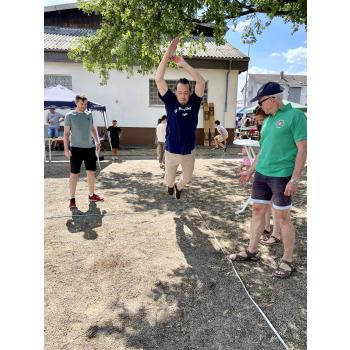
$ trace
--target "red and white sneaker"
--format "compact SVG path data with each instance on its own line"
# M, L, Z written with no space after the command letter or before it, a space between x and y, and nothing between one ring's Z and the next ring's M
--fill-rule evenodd
M75 198L71 198L69 201L69 209L75 209L77 208Z
M94 194L91 197L89 194L89 201L92 202L102 202L104 201L104 197Z

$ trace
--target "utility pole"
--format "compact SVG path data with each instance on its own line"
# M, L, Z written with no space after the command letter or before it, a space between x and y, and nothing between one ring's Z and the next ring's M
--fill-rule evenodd
M250 56L249 58L250 51L250 47L252 43L252 41L249 41L247 42L248 46L248 59L249 57L248 65L246 73L245 85L244 102L244 107L246 107L247 91L248 74L249 66Z

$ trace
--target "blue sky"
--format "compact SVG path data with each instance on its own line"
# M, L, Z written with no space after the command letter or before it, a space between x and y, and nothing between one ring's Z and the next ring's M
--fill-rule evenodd
M306 50L307 48L307 36L304 27L299 27L298 31L292 34L292 26L283 22L281 18L274 18L270 26L265 29L262 34L257 37L257 42L251 45L249 54L250 58L249 73L278 73L282 71L288 74L306 74L307 70ZM242 43L240 29L249 24L243 17L238 24L235 32L230 28L226 35L226 40L235 47L242 51L243 53L248 54L248 45ZM238 99L242 98L240 91L245 82L245 72L239 75Z
M257 37L257 42L251 45L249 57L250 55L249 73L278 73L282 71L288 74L306 74L307 68L306 56L307 38L306 32L303 27L299 27L299 30L291 35L291 24L285 24L281 18L275 18L270 26L264 30L262 34ZM239 22L234 32L230 27L226 35L226 40L235 47L242 51L243 53L248 54L248 45L242 43L240 29L249 24L243 17ZM75 0L44 0L44 6L75 2ZM238 90L238 100L242 99L242 95L240 91L245 83L245 72L239 75Z

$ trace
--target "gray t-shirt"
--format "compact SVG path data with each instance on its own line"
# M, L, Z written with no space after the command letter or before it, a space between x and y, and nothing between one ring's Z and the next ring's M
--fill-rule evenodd
M70 126L71 130L71 140L70 145L74 147L86 148L90 148L95 146L91 133L91 129L93 124L93 118L91 112L78 112L75 110L67 113L65 120L64 125Z
M59 119L65 116L57 112L50 113L52 112L49 111L47 115L47 122L51 121L50 126L57 126L57 128L60 124L60 123Z

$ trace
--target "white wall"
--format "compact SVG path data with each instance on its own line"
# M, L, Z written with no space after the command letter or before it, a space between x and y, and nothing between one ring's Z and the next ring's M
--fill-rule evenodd
M300 104L305 105L307 104L307 86L303 86L301 89L301 91Z
M114 119L118 119L118 125L122 127L155 127L157 120L165 111L163 106L157 107L149 106L149 79L155 77L152 75L147 75L143 76L136 73L128 79L126 74L116 71L110 72L110 78L107 85L101 86L98 75L85 71L81 63L51 62L44 62L44 74L64 74L72 76L72 87L75 92L86 94L89 99L102 104L106 106L108 119L110 123ZM215 118L220 120L227 127L233 127L234 118L236 107L236 100L238 80L238 71L231 71L229 77L229 83L227 112L225 116L225 102L226 70L204 69L197 69L208 82L208 102L214 102L215 112ZM182 69L166 69L165 79L178 79L182 77L193 79ZM102 117L99 117L100 113L96 111L94 118L100 126L104 125ZM202 108L199 115L199 120L198 127L203 127Z

